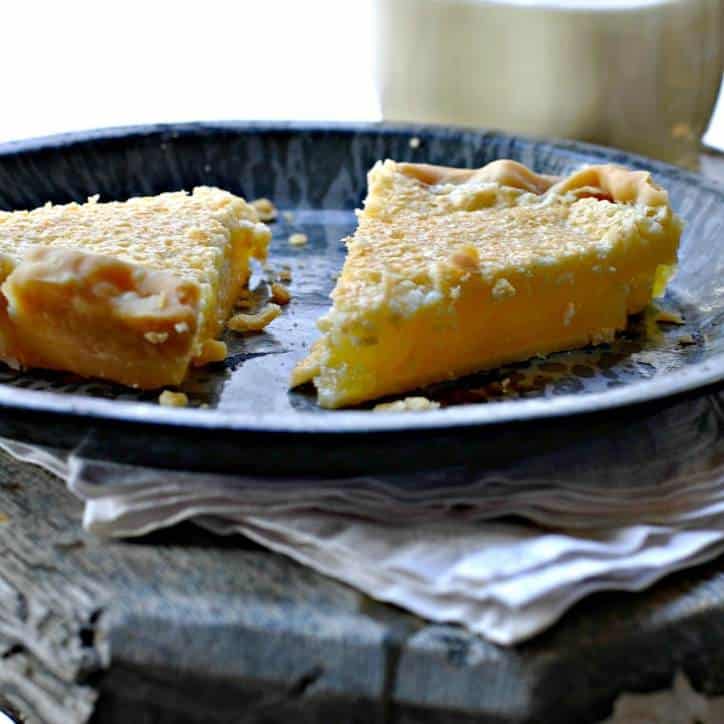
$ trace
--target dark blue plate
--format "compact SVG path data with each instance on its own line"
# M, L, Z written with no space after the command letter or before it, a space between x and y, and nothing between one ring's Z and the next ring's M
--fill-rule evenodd
M61 203L99 193L102 201L210 184L252 198L266 196L293 215L273 224L272 267L291 266L293 302L265 333L254 337L228 336L232 356L225 363L195 372L183 387L192 402L186 410L159 407L156 395L49 371L22 373L0 367L0 434L33 442L83 448L84 454L156 465L264 474L336 474L478 462L482 456L509 454L560 440L562 435L590 435L597 424L609 427L622 415L646 415L651 408L673 404L667 398L710 385L724 378L724 192L700 177L674 167L620 152L578 143L534 141L508 135L447 128L233 123L208 123L91 131L0 146L0 208L31 208L49 201ZM443 403L441 411L384 415L366 410L322 411L309 390L287 391L288 372L316 337L315 320L328 306L328 296L344 257L342 238L354 229L354 210L365 194L367 169L377 160L385 157L475 168L497 158L514 158L542 173L565 174L584 163L615 162L653 171L687 224L682 244L679 270L664 303L683 312L687 325L647 334L645 320L638 319L611 345L556 355L425 389L422 393ZM306 247L289 247L286 237L299 230L311 239ZM499 380L513 379L513 386L504 394Z

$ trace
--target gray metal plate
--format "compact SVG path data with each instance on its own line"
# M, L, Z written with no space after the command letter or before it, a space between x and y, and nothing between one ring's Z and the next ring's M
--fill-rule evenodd
M232 354L226 363L195 371L182 388L192 401L187 410L158 407L157 395L59 373L39 371L19 373L0 366L0 433L30 440L71 446L92 441L99 454L146 461L163 456L162 464L247 470L250 464L232 453L255 439L267 453L252 465L254 473L325 472L336 463L318 455L319 447L348 449L344 470L356 469L349 456L359 455L360 438L376 434L378 441L405 438L407 451L415 436L475 429L596 412L661 399L718 382L724 375L724 192L698 176L667 165L584 144L527 140L500 134L440 128L394 128L373 125L348 127L277 124L193 124L100 131L0 146L0 207L25 209L50 200L59 202L99 193L105 199L190 187L202 183L218 185L250 198L268 196L293 216L273 223L271 268L291 267L293 301L264 334L244 337L230 333L227 339ZM288 391L289 371L317 336L314 321L328 307L328 296L344 258L343 237L355 229L354 209L365 194L365 172L374 161L383 157L473 167L501 157L516 158L540 172L564 174L585 163L613 161L652 170L671 195L673 205L686 222L678 274L670 286L663 306L683 312L685 326L655 326L638 317L613 344L549 356L428 388L421 393L442 403L440 411L411 414L373 414L366 409L327 412L317 407L312 390ZM296 230L308 234L309 244L291 248L286 239ZM258 294L265 293L262 269L257 271ZM185 447L194 439L198 445L193 457ZM413 135L421 140L415 149L408 142ZM504 391L500 383L505 377L513 381Z

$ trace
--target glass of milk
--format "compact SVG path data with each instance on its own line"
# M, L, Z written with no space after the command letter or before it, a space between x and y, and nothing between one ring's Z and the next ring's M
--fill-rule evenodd
M376 0L376 79L384 120L470 125L542 137L572 138L613 146L690 166L697 157L698 143L711 114L722 78L722 35L724 31L724 0Z

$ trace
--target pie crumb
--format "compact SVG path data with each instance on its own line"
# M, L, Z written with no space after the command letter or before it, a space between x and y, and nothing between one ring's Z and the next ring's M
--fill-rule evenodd
M210 363L223 361L227 357L228 351L226 343L220 340L208 340L203 343L203 347L200 355L192 361L192 365L196 367L202 366Z
M285 211L281 213L283 217L287 223L292 223L294 219L294 215L293 212L289 211Z
M174 392L170 390L165 390L160 394L158 402L161 406L176 407L184 407L188 405L188 398L186 394L182 392Z
M308 235L301 233L294 233L289 236L289 244L293 246L301 246L307 244L308 240Z
M262 222L268 222L276 219L278 213L276 208L272 202L267 198L262 197L262 198L257 199L250 202L251 206L253 206Z
M234 331L242 333L249 333L262 331L267 326L282 312L279 304L269 303L256 314L251 314L239 313L230 318L227 323L227 327Z
M252 294L249 289L244 289L239 295L235 303L236 308L246 310L251 309L254 305L254 299Z
M654 318L655 322L665 324L684 325L685 321L680 313L676 311L670 311L661 309L657 309Z
M435 410L440 408L440 404L425 397L419 396L414 397L409 397L389 403L382 403L378 404L373 408L373 412L394 412L417 411Z
M292 273L290 267L282 267L278 274L279 281L284 282L292 282Z
M289 303L291 299L291 295L287 288L280 284L275 282L271 284L271 300L277 304L283 306Z
M689 334L683 335L677 339L679 346L688 346L695 345L696 342L693 336Z
M409 141L409 147L412 149L416 149L420 147L421 143L421 141L419 137L413 136L415 137L410 138Z

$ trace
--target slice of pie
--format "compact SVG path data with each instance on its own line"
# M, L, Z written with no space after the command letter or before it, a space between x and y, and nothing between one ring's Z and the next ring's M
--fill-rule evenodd
M0 359L15 367L40 367L74 372L84 376L99 377L142 388L152 388L181 383L190 365L222 359L226 346L216 339L248 278L250 257L265 258L271 233L259 220L255 210L241 198L215 188L199 187L190 194L180 192L103 204L92 198L85 204L50 205L30 211L0 213Z
M317 323L323 335L293 373L292 386L314 382L321 406L331 408L355 404L536 355L608 341L627 324L627 315L641 311L655 295L661 294L676 261L682 224L669 207L667 193L653 182L648 173L608 165L587 167L564 179L538 175L518 163L501 159L476 171L392 162L377 163L368 176L369 190L356 233L348 242L348 255L332 297L334 307Z

